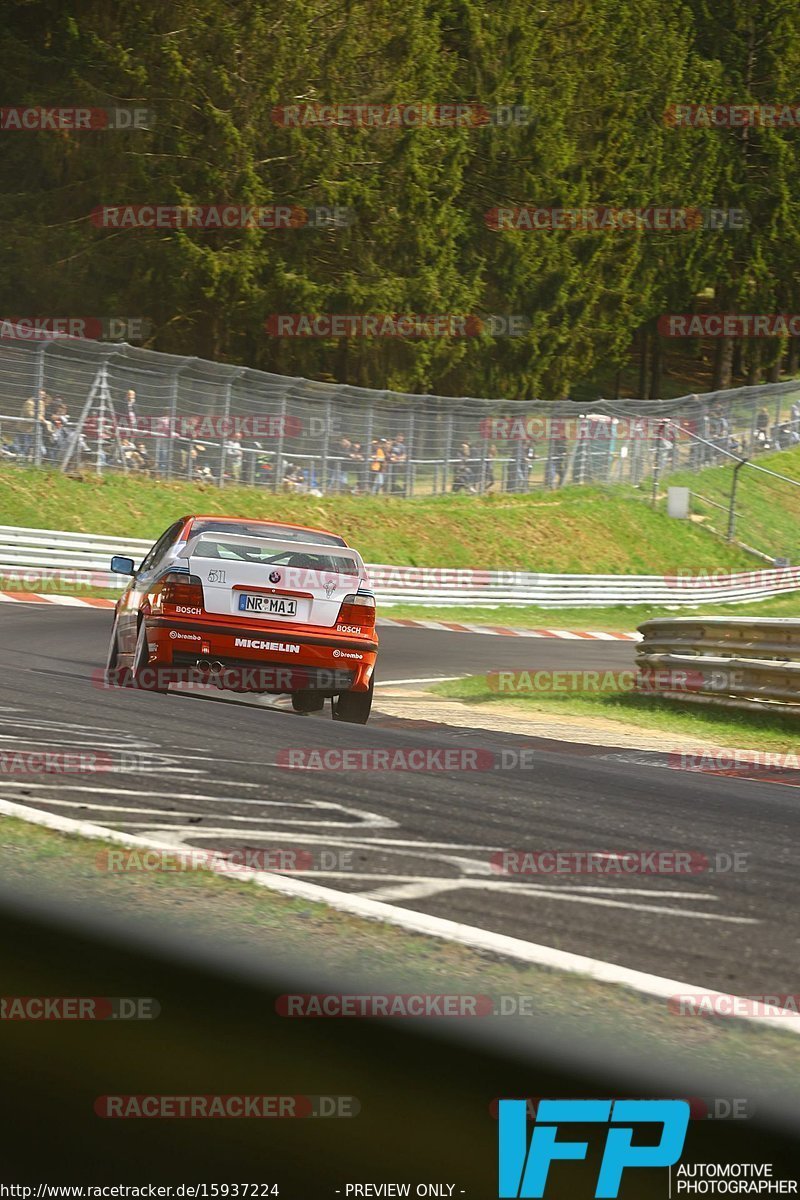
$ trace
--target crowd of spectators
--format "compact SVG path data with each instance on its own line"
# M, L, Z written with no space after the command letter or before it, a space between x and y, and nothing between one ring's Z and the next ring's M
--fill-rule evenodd
M330 476L329 485L331 490L353 494L403 494L406 489L406 477L408 454L404 434L398 433L392 438L381 437L373 438L368 445L346 436L340 438L329 463Z
M41 388L23 401L18 418L4 426L0 440L0 459L60 465L68 459L76 468L84 464L154 476L164 475L210 483L226 481L266 487L290 493L372 495L404 495L416 490L410 476L409 449L403 432L362 441L344 435L322 455L236 437L207 443L178 435L168 415L145 419L138 417L136 391L130 387L119 400L97 404L77 423L70 415L63 397ZM512 440L499 451L495 443L479 443L477 450L465 439L446 460L417 461L414 466L433 478L433 490L467 494L528 491L537 452L542 461L542 483L551 490L570 482L612 479L611 458L628 455L629 449L590 434L576 442L555 431L548 441ZM663 430L646 453L654 454L661 472L687 465L696 469L726 461L728 456L786 449L800 444L800 400L795 400L785 421L764 407L732 425L732 414L718 402L705 406L698 416L686 421L681 439L672 423L664 419ZM610 423L609 417L588 417L589 424Z
M6 428L7 438L0 445L0 452L4 459L59 462L66 448L78 435L67 409L67 405L60 394L50 395L45 388L40 388L36 393L26 399L21 406L20 419Z

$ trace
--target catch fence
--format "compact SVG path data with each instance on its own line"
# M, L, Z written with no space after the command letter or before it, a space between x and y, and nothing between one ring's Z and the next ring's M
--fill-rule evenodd
M73 470L115 471L224 485L241 484L282 492L373 494L404 497L450 493L524 492L573 484L643 483L679 469L699 470L733 452L750 454L800 443L800 381L769 384L664 401L600 400L592 404L528 402L390 392L281 376L238 366L164 354L128 345L57 336L37 343L5 336L0 337L0 462Z

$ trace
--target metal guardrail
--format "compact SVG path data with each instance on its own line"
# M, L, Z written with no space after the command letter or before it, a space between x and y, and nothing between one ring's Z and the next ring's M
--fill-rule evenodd
M773 618L682 617L647 621L639 627L642 639L637 648L637 666L646 680L645 692L666 698L743 709L778 712L800 716L800 620Z
M554 575L512 570L493 571L464 568L431 568L366 564L379 603L474 607L495 605L561 607L644 604L687 605L752 602L800 590L800 566L706 577L614 575ZM109 558L115 554L126 554L139 561L153 543L145 539L0 525L0 574L8 590L13 590L13 580L23 578L26 585L52 578L93 587L123 587L124 578L109 572Z

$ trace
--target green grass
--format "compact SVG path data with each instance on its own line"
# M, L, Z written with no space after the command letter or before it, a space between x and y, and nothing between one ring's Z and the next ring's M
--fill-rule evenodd
M0 473L0 523L154 539L175 519L185 513L200 512L261 517L337 530L362 552L367 561L400 565L500 569L524 569L549 573L631 573L660 574L667 569L725 568L748 569L755 561L739 549L723 545L695 524L673 520L651 508L644 494L622 484L609 488L571 487L556 493L485 496L450 495L410 500L348 496L325 498L271 494L259 489L213 487L116 476L74 478L51 472L9 467Z
M734 1021L671 1016L665 1002L578 976L527 965L478 952L461 945L409 933L399 928L344 915L316 903L289 898L246 882L223 880L209 872L102 874L96 862L106 844L54 832L7 817L0 817L0 874L5 886L29 895L33 888L63 904L77 901L136 923L168 923L175 934L185 932L188 938L212 938L230 948L241 948L277 966L313 963L323 977L356 980L378 992L422 992L530 996L535 1016L504 1019L510 1031L534 1024L579 1040L611 1039L631 1052L658 1058L678 1067L734 1072L771 1088L796 1089L800 1070L800 1038L795 1034L764 1029Z
M773 478L746 466L740 470L735 505L738 515L735 534L738 540L765 553L789 559L792 564L800 563L800 488ZM699 476L688 472L680 472L666 478L664 484L688 486L692 491L728 508L731 492L733 469L732 465L705 469ZM790 450L768 455L758 455L752 460L755 466L763 467L796 480L800 480L800 445ZM727 513L693 497L692 511L706 517L709 524L723 534L727 531Z
M500 693L490 687L485 676L472 676L431 686L430 692L472 704L488 704L500 710L509 709L545 716L557 715L600 718L613 722L674 735L681 742L672 749L692 749L686 739L715 743L721 747L796 753L800 734L800 717L745 711L719 710L689 703L661 699L625 692L610 692L598 694ZM541 669L533 662L527 663L522 652L516 671ZM665 750L672 748L665 743Z

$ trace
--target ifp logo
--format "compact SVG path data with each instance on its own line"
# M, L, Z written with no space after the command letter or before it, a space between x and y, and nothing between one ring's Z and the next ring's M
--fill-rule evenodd
M623 1170L634 1167L669 1167L679 1160L682 1151L690 1116L690 1105L684 1100L540 1100L529 1148L527 1138L527 1106L525 1100L500 1100L499 1106L499 1197L503 1200L537 1200L544 1196L550 1164L558 1160L584 1160L589 1144L584 1141L556 1141L559 1124L608 1124L603 1157L594 1195L597 1200L612 1200L618 1196ZM656 1145L633 1145L634 1126L643 1123L661 1125L661 1137Z

